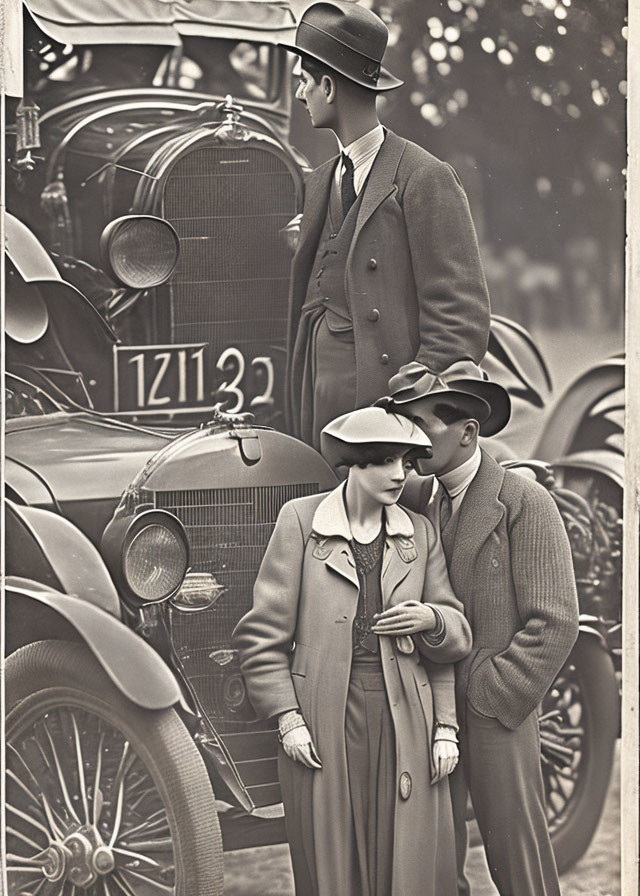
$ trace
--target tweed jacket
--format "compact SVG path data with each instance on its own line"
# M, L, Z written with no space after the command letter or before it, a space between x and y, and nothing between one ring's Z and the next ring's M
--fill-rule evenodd
M359 584L350 543L351 534L342 496L344 484L328 494L295 499L283 505L256 580L253 607L239 622L233 636L251 701L261 718L299 707L309 727L323 767L314 772L280 754L279 768L283 794L294 794L285 801L288 834L294 845L302 836L305 846L292 848L294 870L305 864L297 852L315 855L317 881L305 886L309 896L334 896L353 893L355 847L352 841L352 814L344 728L352 658L352 628L358 600ZM414 635L419 652L401 653L394 637L380 637L380 659L396 735L396 791L392 896L456 896L451 809L447 779L432 785L431 745L434 720L455 724L454 663L471 649L470 631L459 603L449 585L444 556L433 525L423 517L395 506L385 508L386 534L381 581L384 608L412 598L436 605L445 622L444 640L430 644ZM402 796L401 781L409 782L409 793Z
M578 634L578 604L570 545L557 505L544 487L520 474L503 468L483 450L481 465L461 504L457 517L447 526L442 536L452 587L463 604L473 635L473 651L456 666L456 687L459 701L466 699L478 713L498 719L506 728L516 729L539 704L569 654ZM439 528L433 503L426 513Z
M345 268L345 291L353 323L356 364L356 407L367 406L387 391L389 377L414 358L439 372L460 358L481 362L487 348L490 320L489 299L467 198L454 170L420 147L388 131L369 174ZM290 291L287 359L291 359L315 254L325 220L336 157L316 169L308 176L299 244L293 262ZM290 368L287 377L286 402L290 426L297 417L302 383L292 381Z

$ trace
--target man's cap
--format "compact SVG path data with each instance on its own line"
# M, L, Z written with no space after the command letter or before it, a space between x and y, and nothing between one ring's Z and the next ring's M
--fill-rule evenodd
M402 415L387 411L381 407L369 407L350 412L335 419L325 426L321 433L320 440L321 453L332 466L338 466L341 449L345 445L396 444L407 449L428 449L431 443L427 435L414 423Z
M385 24L375 13L357 3L346 0L314 3L305 10L298 24L294 45L281 42L281 46L299 55L306 56L324 64L353 81L375 91L387 91L401 86L403 82L392 75L381 65L388 39L388 30Z
M382 409L406 413L408 403L420 400L438 398L456 406L456 400L478 420L480 436L491 436L502 430L510 418L511 404L508 392L500 385L490 381L480 367L471 361L458 361L439 374L434 373L418 362L409 363L389 380L389 395L375 403Z

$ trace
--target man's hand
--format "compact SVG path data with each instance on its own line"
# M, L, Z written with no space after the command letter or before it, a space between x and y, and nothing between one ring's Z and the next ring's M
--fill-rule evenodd
M432 779L431 784L436 783L454 771L458 762L459 756L458 744L450 740L436 740L433 745L433 757L436 773Z
M433 631L437 625L437 618L431 606L416 600L410 600L398 604L374 616L375 623L372 630L375 634L393 636L408 635L423 632Z
M315 769L321 769L322 766L312 741L310 733L306 725L304 724L287 732L282 738L282 746L287 756L292 760L297 761L310 768Z

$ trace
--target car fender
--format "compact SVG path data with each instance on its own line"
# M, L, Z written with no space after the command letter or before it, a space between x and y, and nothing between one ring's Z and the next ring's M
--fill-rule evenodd
M597 473L605 476L615 483L621 490L624 485L624 456L605 448L601 448L577 452L561 457L553 462L552 466L554 470L564 474L569 471L584 470L593 473Z
M52 611L73 629L90 650L114 684L130 701L145 709L154 710L165 709L183 701L180 687L173 673L152 647L132 630L102 607L27 579L18 577L8 577L5 582L9 622L14 611L22 619L32 616L36 618L41 610Z
M540 437L533 453L536 458L554 463L558 458L563 458L572 452L575 437L585 417L595 405L608 395L624 387L625 371L625 361L623 357L615 357L593 366L579 377L561 397L555 406Z
M120 601L116 589L99 552L84 534L70 522L59 514L44 509L19 505L7 500L6 505L7 519L6 570L9 575L39 580L44 584L70 595L75 595L74 600L80 604L94 604L115 618L121 618Z

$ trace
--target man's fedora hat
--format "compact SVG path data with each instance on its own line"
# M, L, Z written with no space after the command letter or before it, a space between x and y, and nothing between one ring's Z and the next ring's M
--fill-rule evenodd
M431 445L429 438L420 428L406 417L386 410L381 407L367 407L350 412L335 419L325 426L321 433L321 452L327 461L334 466L339 465L341 452L344 445L396 444L409 450L418 449L426 454Z
M371 11L355 2L347 0L330 0L330 2L317 2L307 8L299 21L294 46L281 42L281 46L299 55L311 57L355 82L376 91L386 91L400 86L404 83L390 74L381 64L388 40L388 29L382 20Z
M411 402L428 398L452 399L454 404L457 397L479 423L479 433L483 436L491 436L504 429L510 417L511 405L509 394L501 385L489 381L480 367L471 361L460 361L453 364L440 374L435 374L418 362L409 363L389 380L390 395L376 402L377 406L401 413L407 413L406 405Z

